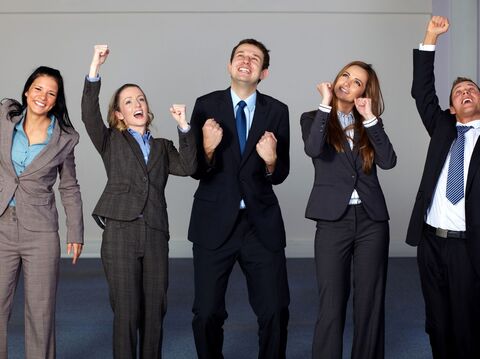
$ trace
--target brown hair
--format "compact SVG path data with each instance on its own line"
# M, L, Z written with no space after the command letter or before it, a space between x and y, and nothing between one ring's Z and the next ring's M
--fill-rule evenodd
M148 99L143 91L139 86L135 84L127 83L118 88L113 95L110 101L108 109L108 113L107 118L110 128L115 128L119 130L119 131L123 131L127 129L127 127L123 121L119 120L116 116L115 112L120 110L119 104L120 96L121 92L125 89L131 87L135 87L139 89L144 95L148 110L148 120L146 124L146 130L148 130L150 125L153 120L154 116L152 112L150 111L150 107L148 103Z
M347 69L352 66L357 66L363 69L367 72L368 77L365 88L365 91L362 96L370 98L372 102L372 111L375 116L380 116L384 110L384 104L378 78L371 65L361 61L352 61L343 67L337 75L333 83L332 88L334 88L338 80ZM353 113L355 119L354 126L354 131L360 138L353 145L357 147L363 161L362 168L365 173L369 174L373 166L374 154L374 150L372 145L369 140L361 120L361 116L354 106ZM345 131L342 127L338 119L337 97L333 91L332 104L332 109L330 115L330 119L327 124L327 142L334 147L337 152L344 152L343 145L346 139Z

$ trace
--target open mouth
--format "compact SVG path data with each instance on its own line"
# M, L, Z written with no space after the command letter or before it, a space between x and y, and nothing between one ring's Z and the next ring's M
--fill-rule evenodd
M238 70L239 72L247 74L250 74L250 69L242 67L241 66Z
M141 110L136 111L134 113L134 117L138 119L143 118L143 111Z
M37 101L35 101L35 104L40 107L45 107L46 105L44 103Z
M471 103L473 102L470 98L466 98L462 100L462 105L467 103Z

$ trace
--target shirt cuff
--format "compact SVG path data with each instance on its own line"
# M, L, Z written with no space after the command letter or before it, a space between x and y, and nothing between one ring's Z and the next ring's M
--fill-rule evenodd
M320 104L318 108L321 111L326 113L330 113L332 108L331 106L325 105Z
M435 51L436 45L431 44L427 45L425 45L422 43L420 43L419 46L419 50L422 51Z
M92 82L96 82L100 81L100 77L99 75L95 77L90 77L87 75L86 77L87 81Z
M370 127L371 127L377 124L378 122L378 120L375 116L374 118L369 120L365 121L362 122L363 126L367 128Z
M190 131L191 127L189 124L188 127L185 129L184 129L177 125L178 130L183 133L188 133Z

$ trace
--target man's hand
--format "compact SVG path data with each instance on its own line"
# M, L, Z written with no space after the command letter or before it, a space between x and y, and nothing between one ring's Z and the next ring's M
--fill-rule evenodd
M266 165L268 172L271 173L274 171L276 163L277 157L276 149L277 145L277 140L275 136L272 132L266 131L262 137L261 137L256 146L256 150L259 155L264 161Z
M449 25L448 19L446 17L438 16L433 16L428 23L423 44L426 45L435 45L437 41L438 36L448 31Z
M219 124L212 118L211 118L206 120L206 121L202 128L203 140L203 146L206 158L210 161L212 160L214 152L217 147L221 141L223 136L223 131Z

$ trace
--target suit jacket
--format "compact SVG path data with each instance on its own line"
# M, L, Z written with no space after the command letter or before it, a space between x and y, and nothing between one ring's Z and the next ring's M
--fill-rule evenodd
M83 243L83 227L82 204L79 186L76 177L74 149L79 139L79 135L74 129L70 128L65 131L61 130L60 125L56 123L49 142L22 174L17 177L11 158L14 127L21 119L21 115L8 119L7 115L13 100L6 99L0 103L0 213L4 212L13 196L15 196L16 204L16 212L21 224L29 231L46 232L53 232L58 231L58 218L53 187L59 174L59 184L58 188L66 214L67 236L67 243Z
M197 99L192 115L191 124L196 136L198 147L198 170L193 177L200 180L198 188L195 192L188 235L191 241L203 247L210 249L218 248L228 237L237 219L241 198L245 201L249 220L257 232L259 239L266 248L272 251L282 250L286 245L284 225L278 201L272 186L283 182L289 173L289 123L288 106L275 99L258 92L253 120L248 136L243 156L240 152L230 89L208 94ZM207 163L204 156L202 137L202 126L208 118L214 118L223 129L223 138L215 151L213 163ZM277 139L277 160L275 170L272 174L267 174L265 164L256 151L256 145L265 131L272 131Z
M301 117L302 137L304 141L306 154L311 157L315 171L314 185L309 198L306 210L306 217L313 220L327 220L331 221L338 220L345 212L354 189L356 189L368 216L375 221L384 221L389 219L385 199L378 180L376 167L387 169L393 168L396 164L396 155L383 127L381 119L373 126L365 128L368 137L375 151L374 164L369 175L362 170L362 159L355 146L352 152L347 141L344 142L344 152L338 152L326 140L327 121L329 120L329 114L319 110L303 113Z
M414 50L414 72L412 88L412 95L415 100L417 108L423 123L430 137L430 141L423 173L410 221L408 229L406 243L415 246L420 242L427 211L431 203L436 186L452 143L456 137L456 117L450 114L449 110L442 110L439 105L435 89L434 66L434 52ZM467 242L473 265L480 276L480 141L477 141L469 165L465 193L465 213Z
M196 148L194 142L193 132L183 133L179 131L180 148L178 152L171 141L163 138L152 139L149 159L146 165L140 146L129 132L105 127L102 119L98 99L101 83L85 81L82 102L82 120L95 147L101 156L107 173L107 184L93 212L93 216L101 228L105 227L100 219L107 218L123 221L132 221L142 215L148 225L159 230L169 231L168 225L167 208L164 191L169 174L183 176L192 175L196 168Z

